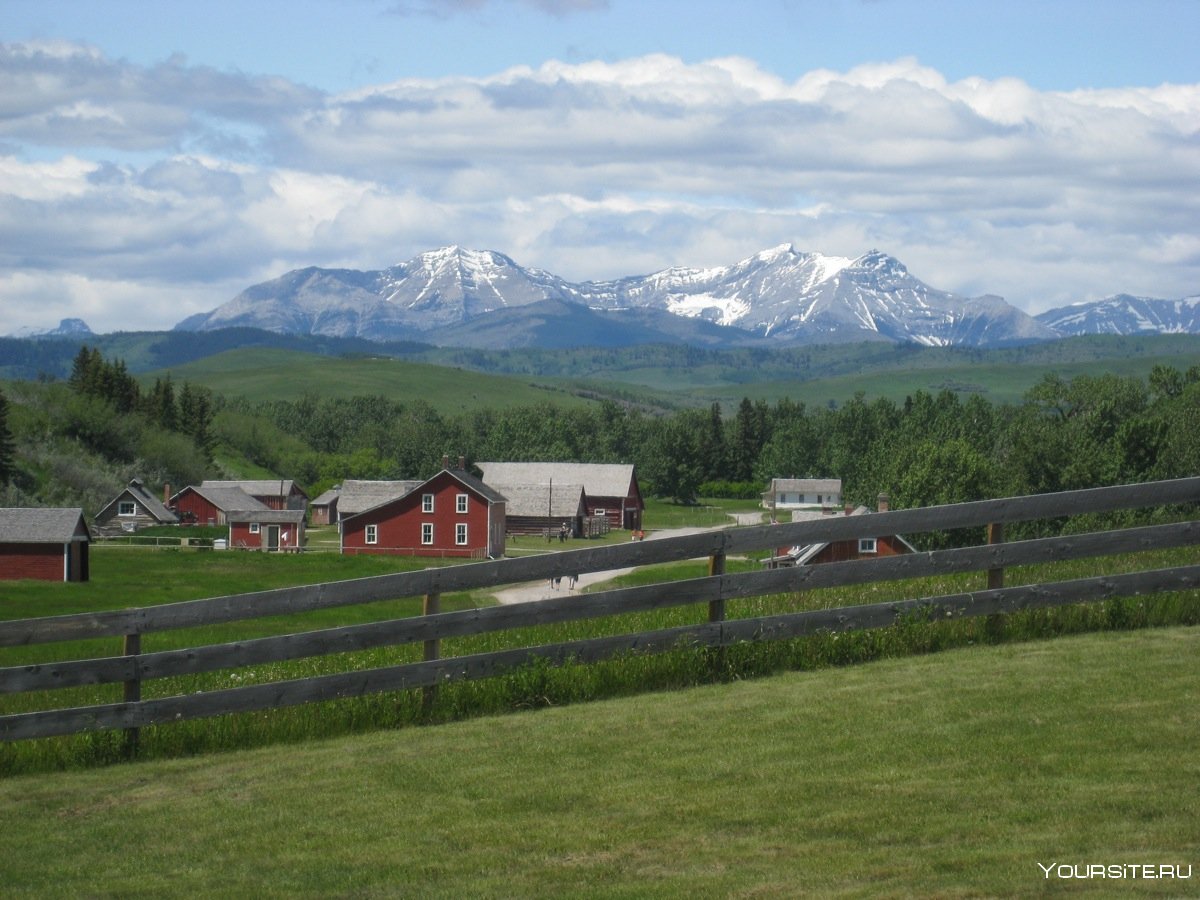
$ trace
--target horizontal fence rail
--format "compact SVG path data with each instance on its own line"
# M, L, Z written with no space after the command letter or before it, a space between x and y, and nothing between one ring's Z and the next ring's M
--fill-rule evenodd
M627 652L654 653L685 646L721 647L745 641L776 640L816 633L893 625L915 615L978 616L1161 591L1190 590L1200 587L1200 565L1049 584L991 589L965 594L726 621L725 600L975 571L996 573L1010 567L1200 544L1200 522L1191 521L860 560L732 574L723 572L726 555L804 544L987 525L992 536L1006 523L1200 502L1200 477L1178 480L852 516L835 515L799 523L724 529L681 537L454 566L135 609L0 622L0 647L122 636L125 655L0 668L0 694L117 683L126 685L124 703L0 716L0 740L17 740L99 729L137 729L149 725L412 688L432 688L447 681L486 677L535 660L593 662ZM428 615L154 653L139 653L141 634L423 595ZM163 698L140 699L143 681L417 642L425 644L426 662ZM440 642L445 639L708 602L710 621L701 625L440 659ZM504 606L439 613L436 598L444 593L707 557L710 576Z

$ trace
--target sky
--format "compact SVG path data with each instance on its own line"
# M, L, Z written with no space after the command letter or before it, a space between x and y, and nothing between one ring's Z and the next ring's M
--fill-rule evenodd
M379 270L448 244L500 253L574 281L732 264L774 246L851 258L882 249L930 286L968 297L995 294L1029 313L1123 293L1171 299L1200 295L1200 0L265 0L105 0L0 0L0 335L47 329L65 318L82 318L96 333L168 329L192 314L210 311L252 285L307 266Z

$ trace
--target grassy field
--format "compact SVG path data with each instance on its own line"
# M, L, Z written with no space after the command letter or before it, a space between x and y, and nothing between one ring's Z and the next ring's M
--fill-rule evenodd
M1026 896L1062 893L1111 896L1195 894L1200 860L1200 715L1196 706L1200 628L1168 628L970 649L455 723L274 748L0 780L0 803L11 826L0 831L0 879L6 896L281 896L562 897ZM1047 878L1041 866L1064 864L1192 866L1192 880L1063 881Z

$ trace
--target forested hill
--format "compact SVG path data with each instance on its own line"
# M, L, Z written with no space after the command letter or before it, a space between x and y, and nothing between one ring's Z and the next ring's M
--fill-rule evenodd
M248 366L266 350L284 350L316 357L348 359L399 359L483 373L569 381L572 392L587 392L587 381L608 385L597 396L614 396L613 385L651 387L665 407L740 399L742 387L761 386L750 395L770 399L791 394L797 384L832 379L854 379L818 397L839 401L862 389L869 395L883 389L898 397L917 389L983 393L991 400L1015 400L1045 372L1147 374L1156 363L1185 369L1200 356L1200 335L1088 336L1003 349L934 348L879 342L793 348L712 349L662 344L609 348L486 350L442 348L412 342L383 344L363 340L289 335L239 328L208 332L117 333L78 339L0 339L0 380L66 380L80 346L94 346L105 358L122 360L130 374L164 374L220 355L244 354ZM325 381L313 384L313 390L343 394L337 385ZM200 365L191 379L203 381Z

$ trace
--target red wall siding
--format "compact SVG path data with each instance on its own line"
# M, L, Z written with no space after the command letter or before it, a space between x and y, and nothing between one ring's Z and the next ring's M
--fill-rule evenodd
M444 473L405 497L353 518L351 522L343 524L342 546L344 554L363 553L446 556L474 556L488 548L488 502L449 475ZM433 545L421 544L422 524L428 522L434 525ZM466 523L468 527L468 545L455 544L457 523ZM378 531L376 544L368 545L365 539L366 527L375 523ZM434 494L434 512L422 512L422 496L428 493ZM456 513L456 498L458 494L467 494L467 513Z
M223 524L222 515L214 505L192 490L185 490L179 494L175 502L176 511L182 519L189 513L195 517L195 524L201 525L216 524Z
M9 544L0 546L0 579L11 580L28 578L33 579L56 581L63 581L65 568L64 551L62 544Z
M900 555L909 551L895 537L889 536L877 538L876 553L859 553L857 539L833 542L826 547L811 560L812 564L844 561Z
M268 535L268 528L273 526L269 523L261 523L259 533L251 533L250 528L250 523L235 523L230 526L230 547L237 549L261 549L265 546ZM302 528L289 523L274 525L280 529L279 548L282 550L299 548L302 535Z

